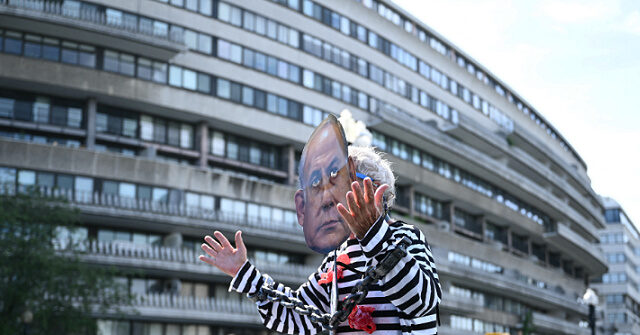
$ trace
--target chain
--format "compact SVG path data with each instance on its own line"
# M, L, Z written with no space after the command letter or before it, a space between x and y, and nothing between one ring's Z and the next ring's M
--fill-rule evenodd
M248 297L256 301L267 301L278 302L284 307L292 310L298 314L308 316L311 322L321 325L325 329L319 334L328 334L328 331L336 329L338 325L346 320L354 307L363 301L368 292L368 286L384 277L406 254L406 249L411 243L410 239L405 236L394 244L394 248L375 266L368 267L363 278L353 287L351 292L342 303L342 307L332 314L323 312L315 306L305 305L301 300L287 295L273 288L271 284L265 284L261 287L253 294L248 294Z

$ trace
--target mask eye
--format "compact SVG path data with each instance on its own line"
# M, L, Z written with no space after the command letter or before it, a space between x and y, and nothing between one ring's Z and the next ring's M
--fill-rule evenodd
M330 171L330 177L332 178L336 178L338 174L338 169L334 168L334 169Z
M319 186L320 184L320 179L318 178L314 178L312 181L311 186L314 187L314 188Z

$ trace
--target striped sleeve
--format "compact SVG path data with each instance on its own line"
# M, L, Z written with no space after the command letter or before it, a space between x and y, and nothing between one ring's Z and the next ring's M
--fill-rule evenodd
M229 287L229 291L233 291L250 294L255 293L262 285L267 284L290 297L294 297L300 299L304 304L314 306L318 308L324 313L328 312L329 308L329 294L327 290L317 283L320 278L319 273L321 269L325 268L327 259L325 259L317 272L309 276L308 281L302 284L297 290L293 290L280 283L276 282L266 274L262 274L247 260L232 280ZM257 302L258 311L264 325L270 329L281 333L294 334L315 334L323 330L319 325L311 323L308 317L295 313L291 310L286 308L277 302L266 301Z
M383 293L399 310L413 318L424 316L435 309L440 302L442 294L435 263L429 246L423 233L418 229L399 221L395 222L390 225L385 221L380 221L373 225L360 242L366 257L375 260L374 265L382 259L391 245L406 236L410 238L411 243L407 250L407 254L380 282Z

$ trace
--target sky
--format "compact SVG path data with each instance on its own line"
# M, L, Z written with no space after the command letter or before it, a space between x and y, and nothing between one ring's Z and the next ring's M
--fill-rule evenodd
M618 201L636 226L640 226L640 2L633 0L557 0L553 1L467 0L393 0L400 6L426 24L485 67L527 101L553 125L574 148L586 163L593 188L598 194L611 197Z

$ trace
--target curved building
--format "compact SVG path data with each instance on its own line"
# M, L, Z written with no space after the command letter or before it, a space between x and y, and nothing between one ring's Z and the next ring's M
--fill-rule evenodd
M136 312L123 319L98 314L102 334L250 334L266 332L249 300L227 292L229 277L196 260L202 237L217 228L228 236L242 228L251 258L263 272L296 287L319 265L320 257L307 249L294 211L295 173L301 150L312 129L328 114L348 109L372 131L374 145L388 153L397 177L398 195L394 215L420 227L432 245L444 291L440 334L469 334L499 331L514 333L528 322L541 334L586 334L587 307L579 302L590 277L600 277L608 267L598 246L598 229L604 228L603 205L591 187L585 163L561 134L524 99L457 47L390 1L290 0L0 0L0 182L18 190L31 185L67 196L81 210L83 229L71 237L89 240L86 258L92 262L143 271L120 279L137 295Z

